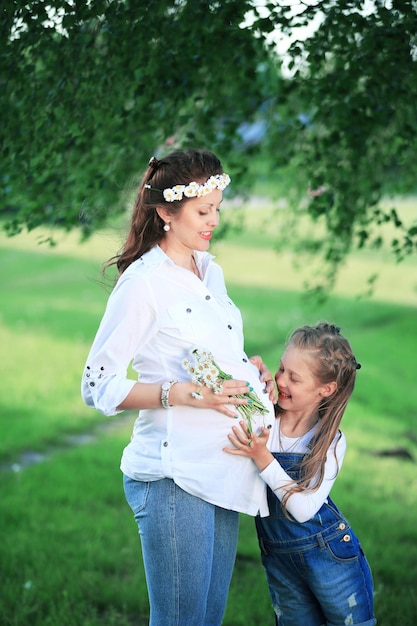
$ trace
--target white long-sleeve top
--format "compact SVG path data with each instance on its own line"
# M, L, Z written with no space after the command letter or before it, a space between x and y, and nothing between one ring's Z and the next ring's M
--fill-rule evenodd
M157 245L128 267L119 279L111 295L88 357L82 381L82 396L85 403L106 415L116 414L118 405L126 398L136 381L128 378L129 363L142 383L161 383L172 380L187 381L190 377L181 365L193 347L209 350L221 368L236 379L248 381L268 409L268 414L256 417L255 430L261 426L272 427L275 421L273 407L259 380L259 372L250 362L244 350L241 314L227 294L222 271L208 252L194 252L202 280L173 262ZM268 515L264 483L251 459L230 455L222 450L230 444L227 436L234 422L228 417L212 409L201 409L188 406L176 406L169 408L140 410L134 425L132 439L122 454L121 471L134 480L149 481L170 477L186 491L216 505L252 515Z
M298 522L302 523L312 518L326 501L332 488L343 462L346 450L346 439L344 433L338 433L329 448L326 457L324 478L319 488L313 492L308 491L295 493L287 500L287 510ZM307 445L311 440L317 428L317 425L298 440L284 436L279 429L279 418L277 423L269 438L269 447L272 452L277 452L289 450L294 453L305 454L308 449ZM275 458L260 474L262 478L281 501L290 488L289 484L295 484Z

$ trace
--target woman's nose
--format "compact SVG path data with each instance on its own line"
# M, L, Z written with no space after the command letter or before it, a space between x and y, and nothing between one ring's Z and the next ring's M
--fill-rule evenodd
M220 219L219 212L216 210L215 212L209 215L208 222L209 225L214 227L219 225Z

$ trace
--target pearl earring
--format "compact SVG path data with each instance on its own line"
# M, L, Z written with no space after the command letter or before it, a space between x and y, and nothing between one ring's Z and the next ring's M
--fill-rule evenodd
M166 233L167 232L170 230L170 225L166 223L165 223L163 227L163 229Z

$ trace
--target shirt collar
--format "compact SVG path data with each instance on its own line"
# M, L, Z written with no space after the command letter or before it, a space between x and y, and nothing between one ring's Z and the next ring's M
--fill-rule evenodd
M145 266L149 268L154 268L160 266L163 262L167 262L174 266L175 264L165 253L160 247L159 245L156 245L143 255L142 259ZM194 255L199 271L204 273L210 261L216 257L208 252L194 251Z

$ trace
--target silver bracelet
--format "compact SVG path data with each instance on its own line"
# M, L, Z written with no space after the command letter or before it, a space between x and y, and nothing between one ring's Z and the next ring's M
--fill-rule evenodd
M169 393L173 385L177 383L179 381L173 380L170 381L164 382L161 387L161 396L160 398L162 406L165 410L170 408L169 401Z

